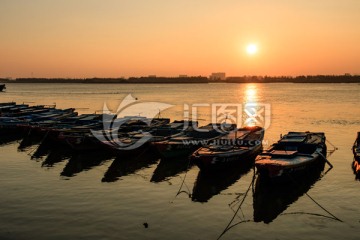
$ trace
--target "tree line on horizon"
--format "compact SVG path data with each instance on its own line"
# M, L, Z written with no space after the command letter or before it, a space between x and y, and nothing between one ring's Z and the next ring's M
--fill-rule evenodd
M227 77L225 82L234 83L279 83L283 82L298 83L360 83L360 75L355 75L345 74L343 75L302 75L294 77L290 76L254 76L232 77Z
M154 76L142 77L118 78L15 78L17 79L0 78L0 82L7 83L7 82L18 83L125 83L123 84L130 83L204 83L215 82L238 83L283 83L287 82L294 83L360 83L360 75L355 75L345 74L343 75L303 75L294 77L290 76L240 76L228 77L224 80L216 79L211 81L208 77L198 76L166 77L158 77Z

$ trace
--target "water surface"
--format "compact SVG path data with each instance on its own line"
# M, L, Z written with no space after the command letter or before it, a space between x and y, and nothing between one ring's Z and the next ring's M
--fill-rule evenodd
M328 158L335 167L325 174L327 166L318 179L304 187L293 191L289 197L280 196L263 200L274 201L274 207L283 204L283 210L266 222L253 215L262 207L255 203L251 185L254 175L253 169L234 169L213 180L201 174L196 166L187 165L186 159L166 162L149 153L145 153L132 159L123 159L99 152L74 154L52 149L36 154L38 142L19 150L21 139L3 139L0 148L0 187L1 191L0 206L0 239L7 239L56 239L74 238L81 239L217 239L230 223L235 226L222 235L221 239L358 239L360 223L360 209L358 205L360 182L356 180L351 168L352 156L351 147L360 128L360 84L296 84L284 83L279 84L195 84L191 85L173 84L24 84L7 84L7 91L0 94L0 102L13 101L34 104L55 104L60 108L76 107L79 113L90 113L101 110L105 101L114 112L124 97L131 94L140 101L160 102L175 105L162 113L162 117L168 117L173 120L183 118L183 105L224 103L231 104L258 103L271 105L271 122L265 136L265 143L270 144L278 139L279 135L291 131L324 131L329 142L328 149L333 143L338 149ZM211 115L207 107L202 107L200 125L211 122ZM335 220L331 215L338 217L342 222ZM143 227L146 222L149 228Z

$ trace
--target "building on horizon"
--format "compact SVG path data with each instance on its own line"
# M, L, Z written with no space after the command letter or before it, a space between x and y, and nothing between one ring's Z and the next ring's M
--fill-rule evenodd
M212 81L216 80L214 81L218 80L217 81L219 80L224 81L226 80L226 73L224 72L215 72L217 73L213 73L209 76L209 80L214 80Z

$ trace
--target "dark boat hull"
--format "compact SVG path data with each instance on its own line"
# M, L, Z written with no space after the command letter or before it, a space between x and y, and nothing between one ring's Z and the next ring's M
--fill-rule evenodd
M239 164L239 162L243 162L250 161L253 163L255 158L262 150L262 145L260 145L253 148L253 149L246 152L240 154L236 153L231 153L231 152L223 154L213 155L204 155L191 157L196 165L202 170L208 170L210 171L217 170L220 168L226 168Z
M356 179L360 179L360 160L355 158L354 159L352 163L352 168L354 173L356 177Z
M305 163L300 165L284 167L282 166L271 166L261 167L257 164L257 169L260 175L262 175L264 179L265 178L271 179L273 181L288 181L289 177L293 177L297 178L307 174L308 171L312 169L312 167L322 162L325 162L323 158L324 157L318 156Z
M231 124L228 126L223 125L214 123L210 123L210 124L187 132L169 137L169 139L165 141L156 142L152 144L163 158L189 157L191 154L199 148L212 142L228 134L235 129L235 125Z
M192 154L191 157L197 166L202 170L217 170L221 168L227 168L239 163L246 161L250 161L253 163L255 158L262 150L262 141L264 137L265 131L262 127L256 126L247 126L247 127L236 129L238 130L232 132L227 136L220 139L214 143L201 148Z
M360 179L360 132L358 132L357 137L354 143L353 147L353 151L354 159L352 165L352 166L354 173L355 174L357 179Z

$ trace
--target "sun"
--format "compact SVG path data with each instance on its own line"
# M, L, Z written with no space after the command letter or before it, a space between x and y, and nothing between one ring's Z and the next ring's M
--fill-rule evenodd
M249 55L253 55L257 53L258 52L258 48L256 44L252 43L251 43L247 45L246 50L247 54Z

